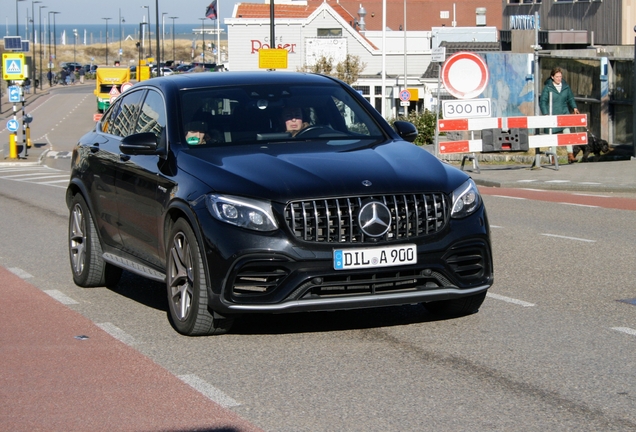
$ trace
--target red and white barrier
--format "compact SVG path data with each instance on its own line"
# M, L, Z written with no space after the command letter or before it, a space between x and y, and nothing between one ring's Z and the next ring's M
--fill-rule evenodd
M439 132L460 131L474 131L488 129L498 129L507 130L515 128L519 129L546 128L587 127L587 114L569 114L571 115L537 116L498 118L443 119L438 120ZM529 148L551 147L569 145L587 145L587 132L578 132L576 133L545 134L528 136L528 144ZM455 153L481 152L483 148L481 139L476 140L450 141L440 142L440 153L444 154Z

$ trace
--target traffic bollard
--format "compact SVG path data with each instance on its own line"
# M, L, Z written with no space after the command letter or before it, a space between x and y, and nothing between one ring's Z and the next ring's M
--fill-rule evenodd
M10 144L9 142L10 148L9 155L10 159L18 159L17 142L16 144L17 138L17 134L15 133L11 133L10 136Z

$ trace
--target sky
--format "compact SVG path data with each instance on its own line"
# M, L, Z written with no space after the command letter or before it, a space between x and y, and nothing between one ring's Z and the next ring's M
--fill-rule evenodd
M11 25L15 25L16 19L16 4L18 8L18 20L21 25L26 21L27 9L30 16L32 9L38 17L39 6L47 6L42 9L42 14L49 11L61 12L56 17L56 24L104 24L103 18L110 18L116 22L121 14L126 23L142 22L144 17L148 15L148 10L144 6L150 6L151 22L155 21L155 6L158 2L160 21L163 12L179 17L177 22L183 24L200 23L200 18L205 18L205 11L212 0L39 0L42 3L32 3L37 0L0 0L0 8L3 26L7 20ZM217 0L217 9L220 13L221 23L232 14L234 7L241 0ZM247 2L261 2L258 0L247 0Z

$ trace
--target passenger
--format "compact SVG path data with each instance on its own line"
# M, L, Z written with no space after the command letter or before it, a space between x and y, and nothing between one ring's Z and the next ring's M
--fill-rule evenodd
M202 121L195 121L188 123L187 128L186 141L189 146L218 143L224 142L223 138L220 132L216 130L208 130L207 124Z
M309 123L303 121L303 110L299 107L287 107L283 109L282 117L285 124L286 132L290 133L292 137L295 136L301 131L309 126Z

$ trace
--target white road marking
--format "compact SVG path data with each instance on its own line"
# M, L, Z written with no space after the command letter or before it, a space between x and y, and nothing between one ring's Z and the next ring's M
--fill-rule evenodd
M58 290L45 290L44 292L51 297L56 300L65 305L79 304L78 302Z
M207 382L195 375L189 374L191 375L181 375L177 377L211 400L226 408L241 406L238 402L227 395Z
M611 198L609 197L611 196L605 195L590 194L580 193L573 193L573 195L583 196L590 197Z
M563 202L559 202L559 204L574 206L582 207L595 208L599 208L599 206L574 203Z
M47 175L36 177L30 177L26 179L22 180L23 181L30 181L46 179L61 178L66 178L68 181L69 176L64 174L65 175Z
M535 304L516 299L496 294L488 292L487 297L499 300L518 305L525 307L531 307L536 306Z
M19 268L8 268L9 271L21 278L24 279L32 278L33 276L25 271Z
M136 340L130 335L110 322L104 323L96 323L96 325L116 339L126 344L131 346L136 344Z
M26 182L34 184L62 188L66 188L69 180L69 174L61 170L39 166L32 167L6 168L7 169L0 168L0 179L5 180L21 182ZM4 174L9 173L9 175Z
M571 240L586 242L594 243L597 241L595 240L585 239L573 237L558 235L543 233L541 233L541 235L550 237L566 239Z
M526 198L518 197L507 196L499 195L490 195L496 197L512 199L521 200L526 200Z
M621 332L634 336L636 336L636 330L626 327L613 327L612 330L613 330Z

